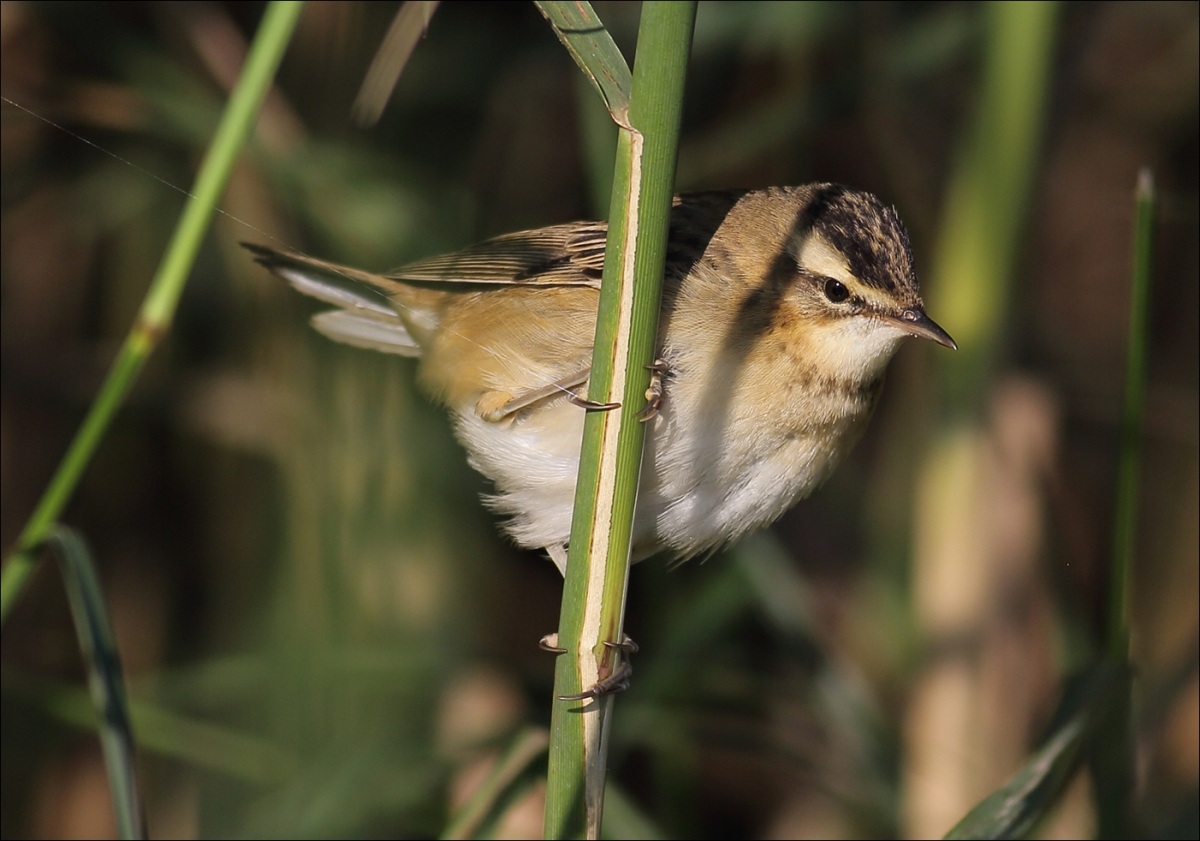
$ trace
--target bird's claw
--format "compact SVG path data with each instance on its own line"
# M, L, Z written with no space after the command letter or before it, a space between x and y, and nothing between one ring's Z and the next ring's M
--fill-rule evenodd
M621 403L602 403L585 398L571 392L568 397L568 401L575 405L587 410L604 411L610 411L620 407Z
M591 699L628 690L633 668L626 658L606 677L601 679L586 690L580 693L558 696L559 701L575 701ZM635 641L624 633L620 642L604 641L606 647L620 652L627 657L637 652L639 648ZM538 645L543 650L558 655L566 653L568 650L558 645L558 633L550 633L540 639Z
M660 358L650 365L646 366L651 373L650 383L645 393L647 404L637 416L638 421L644 423L649 421L658 415L664 399L664 379L670 368L664 359Z
M541 650L559 655L567 652L567 649L558 646L558 634L555 632L543 636L539 641L538 645Z
M624 691L629 688L632 668L628 661L624 661L608 676L598 681L585 691L574 694L557 696L560 701L578 701L596 698L606 695Z

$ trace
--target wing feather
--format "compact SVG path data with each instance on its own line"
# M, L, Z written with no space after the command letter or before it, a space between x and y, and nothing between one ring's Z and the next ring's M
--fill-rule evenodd
M440 255L408 264L383 275L392 280L411 283L428 283L599 287L603 266L607 226L602 223L572 223L500 236L449 254Z

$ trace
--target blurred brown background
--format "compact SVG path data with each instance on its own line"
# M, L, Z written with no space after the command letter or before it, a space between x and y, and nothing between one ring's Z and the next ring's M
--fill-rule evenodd
M411 362L332 345L306 328L311 308L253 265L236 243L252 239L378 269L513 230L604 214L612 134L594 96L531 3L442 3L377 127L357 127L349 108L395 4L311 3L166 338L102 446L64 520L86 535L101 571L129 679L153 836L435 836L498 749L520 728L548 724L552 663L534 644L556 624L560 583L551 564L504 543L442 415L413 388ZM1198 296L1200 5L1189 3L1065 3L1057 12L1037 148L994 329L969 401L943 375L950 362L934 348L904 347L868 436L830 482L770 531L717 558L672 570L654 559L633 570L627 628L642 644L633 690L617 700L607 831L615 837L922 837L941 833L1016 770L1041 738L1067 677L1091 660L1102 636L1128 316L1134 181L1147 166L1161 191L1133 611L1138 749L1135 822L1145 836L1196 837L1198 762ZM3 227L0 231L0 545L12 546L98 388L147 287L263 8L254 3L1 3ZM971 279L937 276L949 183L976 116L989 21L986 3L702 3L699 9L677 182L681 190L836 180L871 190L896 206L909 227L931 313L958 339L946 285ZM56 570L47 563L3 630L3 836L88 837L113 832L96 735L75 723L87 706L77 645ZM1071 838L1096 832L1085 774L1041 834ZM537 785L515 800L499 835L540 831ZM638 5L599 3L597 10L632 56ZM954 486L937 458L970 473Z

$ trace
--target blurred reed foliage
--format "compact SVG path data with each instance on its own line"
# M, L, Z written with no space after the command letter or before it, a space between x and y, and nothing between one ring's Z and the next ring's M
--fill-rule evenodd
M976 125L1014 131L1013 114L987 114L999 13L983 4L701 3L679 154L679 189L839 180L879 192L908 222L933 313L966 347L954 296L979 287L965 272L993 271L1003 290L982 311L992 322L979 366L957 379L949 361L914 345L901 350L877 419L848 464L775 528L708 562L672 571L652 560L633 570L626 626L642 645L633 689L617 706L605 832L612 837L893 837L940 834L1013 774L1041 739L1067 678L1102 648L1128 310L1134 179L1144 165L1155 170L1162 200L1149 332L1144 452L1131 606L1137 770L1132 832L1190 838L1197 835L1198 469L1198 20L1196 4L1064 4L1048 34L1044 64L1018 51L1009 67L1045 100L1015 115L1041 124L1010 170L984 162L973 176L958 167ZM552 566L504 544L442 416L416 392L409 363L332 345L307 330L308 309L250 265L237 241L279 242L331 258L380 268L506 231L603 213L613 133L533 4L442 3L375 129L355 129L349 108L394 5L310 3L250 153L234 180L169 335L103 445L65 517L95 550L126 671L152 835L440 835L500 757L518 755L549 718L552 665L533 643L556 623L560 583ZM0 544L11 546L95 392L151 277L194 171L261 12L257 4L8 4L0 17L3 94L0 260ZM4 628L0 835L66 837L112 833L104 770L92 731L66 602L54 575L39 574ZM955 584L931 587L922 560L929 521L950 527L932 483L955 477L920 466L957 446L970 429L969 490L946 498L960 512L947 562ZM536 835L543 811L536 763L474 825L478 834ZM959 190L976 190L988 246L1002 250L954 265ZM1085 773L1040 834L1074 838L1098 831ZM601 2L596 7L629 55L638 8Z

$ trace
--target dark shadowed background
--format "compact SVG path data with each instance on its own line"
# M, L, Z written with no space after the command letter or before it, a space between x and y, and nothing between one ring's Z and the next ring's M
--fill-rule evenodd
M64 520L86 535L100 568L129 682L153 836L434 837L515 732L548 725L553 663L535 644L557 621L560 580L551 564L504 542L444 418L414 387L412 362L333 345L306 327L313 308L253 264L237 242L255 240L379 270L508 231L605 214L613 134L594 95L531 3L442 3L378 126L356 126L349 107L396 4L311 3L166 338L110 431ZM1198 830L1198 295L1200 19L1197 3L1066 3L1058 10L1026 200L995 228L1016 232L969 389L949 374L949 352L908 342L895 360L880 410L862 443L830 482L769 531L711 559L674 569L653 559L634 568L626 627L641 645L632 690L616 701L608 820L613 835L701 837L921 837L940 834L1017 769L1045 730L1066 678L1096 654L1105 616L1129 300L1133 191L1139 169L1152 169L1161 195L1133 609L1138 757L1135 821L1145 835L1194 838ZM150 281L262 9L261 3L2 3L0 13L3 102L0 258L0 546L11 548L94 395ZM948 193L976 122L991 19L986 3L700 3L677 178L680 190L839 181L877 193L907 220L931 315L962 343L976 332L956 317L973 276L938 272L957 261ZM90 837L114 832L96 734L78 723L88 706L80 658L56 567L46 563L3 630L3 837ZM1041 834L1080 838L1096 832L1086 773ZM519 837L540 832L540 789L517 792L497 834ZM598 3L597 10L632 56L638 4Z

